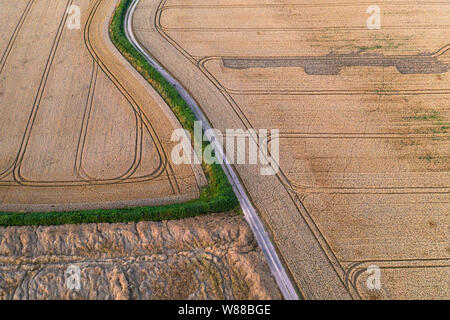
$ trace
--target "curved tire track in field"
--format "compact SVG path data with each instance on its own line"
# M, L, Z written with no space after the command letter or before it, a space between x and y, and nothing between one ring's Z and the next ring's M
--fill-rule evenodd
M82 168L84 152L88 131L88 124L92 107L93 99L95 95L95 90L98 72L99 68L115 86L127 100L132 108L136 123L136 130L134 154L133 161L129 168L122 174L114 178L106 179L113 181L127 179L135 173L140 163L142 154L142 119L135 109L132 102L127 96L119 82L116 84L113 77L100 59L91 43L90 36L91 24L97 9L101 1L97 1L91 10L84 30L83 38L86 48L89 52L94 62L88 99L86 103L85 113L83 117L83 122L78 143L77 154L75 162L75 172L85 180L95 181L96 179L85 172L83 166ZM158 170L161 166L161 156L160 158L160 164L157 169Z
M41 78L37 93L31 111L24 134L23 133L22 141L14 164L13 173L13 177L15 182L19 184L26 184L26 179L23 178L21 174L21 166L27 146L29 142L32 130L45 88L48 78L56 53L63 31L64 26L66 22L68 15L66 11L60 21L45 67L44 72ZM74 0L68 0L66 7L70 7Z
M75 162L75 170L77 174L82 180L76 180L54 181L50 180L40 181L29 180L21 175L21 166L24 155L26 151L36 115L40 105L40 101L43 95L48 77L51 71L52 66L64 29L68 14L66 11L61 20L47 63L45 72L41 79L40 85L30 117L21 147L14 163L10 169L14 175L14 184L37 187L57 187L89 185L104 185L122 183L127 183L144 182L156 179L163 175L166 172L174 193L179 192L178 182L168 162L166 154L159 138L148 119L134 99L132 95L112 73L91 44L90 35L90 29L92 21L102 0L97 0L90 11L83 38L86 48L92 57L94 62L94 74L96 69L100 69L129 103L136 118L136 131L135 154L133 162L124 174L114 178L102 179L96 179L85 174L82 165L82 159L84 143L82 135L83 128L81 127L79 148ZM156 169L149 173L141 176L133 176L138 169L141 162L144 129L148 134L154 145L159 158L159 163ZM71 5L73 0L68 0L67 7ZM22 25L26 17L25 13L21 20ZM27 6L28 12L32 3ZM94 90L91 83L90 90ZM6 171L3 175L9 174ZM170 174L167 170L169 166Z

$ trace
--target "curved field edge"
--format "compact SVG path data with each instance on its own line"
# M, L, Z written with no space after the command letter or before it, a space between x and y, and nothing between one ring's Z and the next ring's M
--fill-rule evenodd
M159 206L148 206L118 209L104 209L58 212L44 212L22 213L0 212L0 226L51 225L93 223L118 223L147 221L177 220L206 214L231 211L238 208L239 203L225 173L219 164L202 164L203 168L209 184L200 191L200 198L183 203L177 203ZM125 36L124 23L126 12L133 0L122 0L117 6L110 24L110 37L115 46L130 63L152 86L162 97L174 113L183 127L193 134L194 123L197 119L188 105L173 86L156 70L146 60L133 46Z

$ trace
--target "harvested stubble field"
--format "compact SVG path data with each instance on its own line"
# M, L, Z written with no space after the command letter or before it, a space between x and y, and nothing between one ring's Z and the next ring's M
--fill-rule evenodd
M366 25L368 3L358 1L246 0L141 0L136 10L133 25L139 41L183 84L201 106L215 127L222 130L229 128L280 129L280 172L274 177L259 176L257 166L237 165L237 170L267 226L298 288L306 298L449 298L450 244L449 234L450 128L450 51L449 28L450 4L440 1L380 1L381 30L369 30ZM369 290L366 285L367 269L371 264L381 267L381 290Z
M174 144L170 139L172 133L180 124L163 100L156 92L120 54L109 39L108 28L116 1L63 0L20 0L16 1L0 0L2 23L0 27L0 51L2 55L0 66L0 211L39 211L120 207L163 204L184 201L199 197L200 188L207 182L200 166L175 166L171 163L170 152ZM72 4L81 7L81 29L70 29L66 22L70 18L67 10Z

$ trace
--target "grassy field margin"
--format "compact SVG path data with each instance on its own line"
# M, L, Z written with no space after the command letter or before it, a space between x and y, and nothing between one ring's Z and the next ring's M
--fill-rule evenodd
M169 220L181 219L198 215L230 211L239 207L239 203L229 182L220 165L203 163L203 168L208 180L208 185L202 189L199 198L188 202L159 206L148 206L120 209L105 209L62 212L28 213L20 213L0 212L0 226L47 225L75 224L86 223L110 223ZM126 59L131 63L162 97L174 113L183 127L193 135L195 115L173 86L155 69L145 59L126 38L124 30L124 23L126 12L133 0L122 0L117 6L110 25L110 36L113 43Z

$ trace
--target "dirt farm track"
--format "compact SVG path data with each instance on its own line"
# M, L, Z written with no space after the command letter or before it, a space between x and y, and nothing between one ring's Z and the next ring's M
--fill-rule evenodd
M371 31L366 27L367 7L374 3L357 1L247 0L141 0L135 12L133 28L140 43L185 86L216 128L280 129L280 173L272 177L258 175L258 166L236 165L240 176L263 219L286 265L303 296L307 298L449 298L450 219L449 214L450 161L449 156L449 118L450 4L442 1L377 1L381 11L381 29ZM366 283L370 264L381 268L381 290L369 290Z
M280 171L275 176L261 176L259 165L235 165L236 170L299 292L305 299L450 299L450 19L450 2L420 0L377 1L381 14L381 29L367 29L366 22L371 1L341 0L140 0L133 15L132 26L137 40L193 97L213 126L223 132L227 129L280 129ZM174 165L170 158L172 132L181 125L159 95L119 53L109 39L108 26L118 0L13 0L0 0L0 211L42 211L173 203L196 198L206 179L200 166ZM81 6L81 30L72 30L66 27L69 5ZM381 288L373 291L367 287L368 266L375 266L381 269Z
M109 40L108 26L114 7L111 1L71 0L67 1L41 0L18 0L11 6L9 0L0 0L2 22L0 46L0 210L38 210L69 209L151 204L159 204L199 197L199 186L206 182L200 167L194 170L189 166L173 166L167 154L171 149L170 135L179 124L160 97L120 55ZM67 8L71 5L81 6L81 30L69 29L66 23L68 17Z

